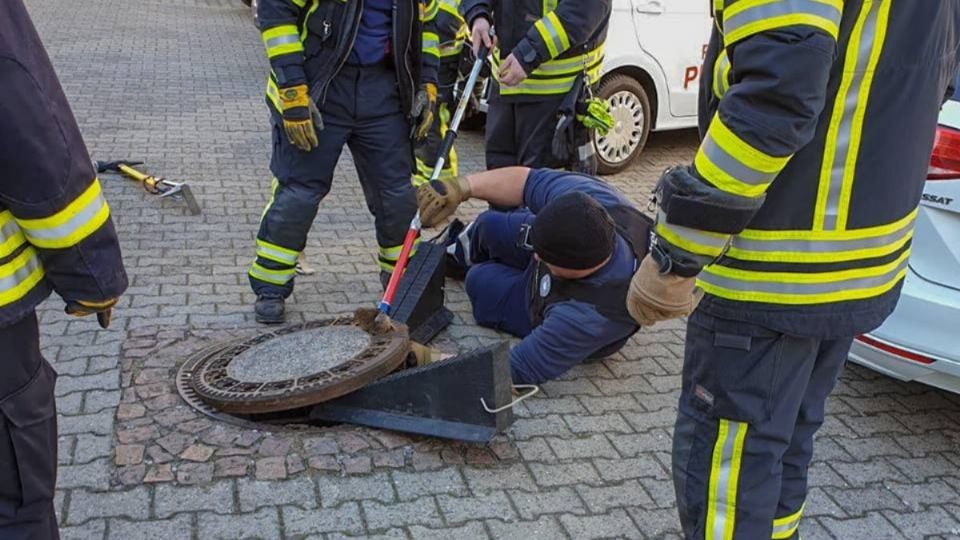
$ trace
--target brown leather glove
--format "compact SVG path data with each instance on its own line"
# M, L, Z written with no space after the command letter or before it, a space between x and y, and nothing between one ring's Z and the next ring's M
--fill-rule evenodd
M96 314L100 326L104 329L108 328L112 320L112 310L118 300L117 298L112 298L104 301L94 301L74 300L66 302L65 312L70 315L80 317L84 317L92 314Z
M420 211L422 224L427 227L431 227L441 222L454 213L459 205L470 198L471 194L469 182L465 176L460 176L431 182L420 186L416 193L418 207Z
M322 121L318 109L310 97L307 85L304 84L280 89L279 94L282 110L283 124L284 129L291 143L304 152L308 152L318 147L317 128L322 129Z
M693 312L703 295L703 291L695 286L696 278L686 278L670 274L661 274L657 265L651 256L647 256L642 261L639 268L631 280L626 302L627 308L633 319L641 326L650 326L657 322L686 316Z

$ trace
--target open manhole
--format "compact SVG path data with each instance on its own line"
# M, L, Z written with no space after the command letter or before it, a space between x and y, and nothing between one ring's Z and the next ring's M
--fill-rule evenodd
M233 423L253 427L255 423L285 423L305 421L310 406L348 394L394 371L406 360L410 345L405 327L401 326L374 335L366 332L354 324L353 317L317 321L286 327L249 338L221 343L198 352L181 366L177 376L177 388L182 397L195 408L210 416Z

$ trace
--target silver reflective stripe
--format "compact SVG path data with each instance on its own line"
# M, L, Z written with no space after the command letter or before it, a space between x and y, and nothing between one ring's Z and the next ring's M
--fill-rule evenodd
M0 227L0 250L9 241L15 238L20 232L20 228L11 216L8 221ZM24 239L21 237L21 241L17 242L0 252L0 260L12 253L23 244Z
M718 145L708 129L700 149L712 163L735 179L749 185L766 185L772 182L779 172L764 172L749 167L741 162Z
M776 539L789 537L797 526L800 519L800 514L798 513L793 520L778 525L774 524L772 531L772 538Z
M875 42L874 36L879 12L881 8L881 1L864 3L863 9L870 9L863 25L859 44L850 43L848 47L858 46L858 54L855 66L843 66L843 70L852 70L852 79L842 102L843 113L837 132L834 155L830 171L830 185L827 196L823 229L834 230L837 226L837 219L845 169L850 147L851 136L854 125L854 117L858 102L867 97L860 95L861 87ZM840 106L841 101L837 100L834 106Z
M746 9L729 16L724 15L723 26L724 34L731 34L749 24L776 17L797 14L807 14L821 17L839 25L843 14L835 6L814 0L780 0L760 4Z
M713 501L707 515L713 519L705 525L709 528L706 539L719 540L733 537L724 535L727 529L733 530L733 524L728 524L727 519L729 510L736 505L736 491L729 488L738 481L739 469L739 452L737 447L739 431L746 428L745 424L738 422L721 419L717 437L724 437L715 444L713 458L714 468L711 473L710 491L709 498ZM732 490L733 500L728 500Z
M559 31L554 24L553 19L550 17L545 16L541 20L543 26L546 30L550 37L558 54L563 52L565 49L562 42Z
M531 84L531 79L526 79L518 85L513 87L501 86L500 90L502 94L516 94L528 90L533 93L549 91L554 91L561 92L570 90L573 85L575 78L565 78L557 82L549 82L546 84Z
M295 270L292 268L288 270L270 270L264 269L255 264L250 269L249 274L256 279L270 283L282 285L290 281L295 275Z
M726 247L729 240L729 235L712 235L706 232L669 223L665 214L660 210L657 217L657 227L663 227L684 239L702 246L711 247L722 250ZM677 246L682 248L684 246Z
M853 278L821 283L780 282L751 280L747 281L718 275L707 269L698 278L705 283L730 290L747 292L798 295L808 295L843 292L861 289L868 289L882 286L889 283L903 270L907 267L908 260L905 256L902 261L890 270L882 274L874 276ZM814 276L817 274L802 274L802 276Z
M9 291L13 290L29 278L32 273L41 267L40 260L36 253L31 250L28 258L23 266L14 270L11 274L0 277L0 296ZM6 266L12 263L7 263L7 265L0 265L0 272Z
M285 253L259 242L258 241L257 250L257 255L283 264L287 264L292 266L296 264L298 255Z
M288 44L295 43L299 43L301 38L296 34L290 34L288 35L283 35L275 37L269 39L265 42L267 49L271 49L278 46Z
M58 226L52 227L40 227L34 228L28 226L29 221L24 221L20 223L22 231L28 239L35 240L48 243L66 239L75 233L84 226L88 224L106 204L105 200L102 193L98 193L96 197L77 213L64 223Z
M912 223L898 230L888 234L871 238L836 240L794 240L786 239L764 240L744 238L739 235L733 239L732 248L746 251L765 252L790 252L819 253L828 252L832 253L884 247L896 245L910 237L913 231Z

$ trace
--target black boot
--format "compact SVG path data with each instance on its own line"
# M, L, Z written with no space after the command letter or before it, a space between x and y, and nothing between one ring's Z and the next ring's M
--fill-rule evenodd
M285 320L285 310L284 299L281 297L261 295L257 297L255 305L255 320L260 323L265 324L282 324Z

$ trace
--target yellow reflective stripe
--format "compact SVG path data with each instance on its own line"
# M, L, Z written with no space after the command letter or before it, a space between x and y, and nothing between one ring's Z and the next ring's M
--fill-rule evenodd
M585 68L589 69L593 68L602 63L605 50L603 44L595 49L589 52L567 58L554 59L546 61L539 66L530 76L551 77L561 75L575 75L583 72Z
M707 515L705 526L705 540L732 540L735 523L737 492L744 443L748 424L720 418L718 428L718 433L713 450L709 483Z
M74 246L98 229L109 219L109 208L102 194L100 183L96 177L88 188L62 210L48 217L36 219L15 219L29 242L37 247L49 249L60 249Z
M735 300L781 304L815 304L871 298L889 291L905 276L910 250L906 250L897 259L889 263L873 267L827 272L807 273L750 271L722 266L718 264L706 267L696 281L706 292L719 297Z
M706 180L717 188L727 192L746 197L756 197L762 195L776 176L786 165L792 156L776 157L767 154L753 147L738 136L724 124L717 113L713 119L695 158L694 163L698 173Z
M798 527L805 505L801 505L800 509L792 514L774 520L771 539L778 540L790 538L794 533Z
M300 32L300 36L301 42L305 41L309 32L308 24L311 17L317 10L319 6L319 0L313 0L311 5L303 19Z
M271 182L271 194L269 199L261 215L260 220L262 221L267 212L271 207L275 199L276 193L279 188L279 183L278 178L274 177Z
M284 285L294 278L295 274L295 268L279 270L270 269L254 262L249 271L250 276L261 281L277 285Z
M730 240L730 235L698 230L667 223L665 216L661 215L658 219L655 228L658 236L673 245L694 254L714 257L720 257Z
M273 77L269 76L267 81L266 94L267 97L274 106L278 112L282 112L282 107L279 96L279 91L275 81Z
M561 22L554 12L551 11L540 19L536 21L534 25L547 48L551 58L555 58L567 50L570 46L569 38Z
M501 86L500 91L502 95L517 95L521 94L532 95L544 95L565 94L571 90L576 79L578 73L567 76L544 79L536 79L529 77L516 86ZM588 83L592 84L597 82L600 77L602 65L599 64L588 70L586 79Z
M439 53L441 57L445 58L453 56L459 56L461 53L464 45L463 41L456 40L458 41L446 42L442 43L439 47Z
M854 179L864 112L874 71L885 36L886 25L890 4L890 0L879 0L864 3L852 30L845 54L841 81L834 102L821 165L816 209L814 217L814 230L841 229L840 213L844 214L843 223L845 227L847 209L843 207L844 193L847 206L849 205L849 193ZM851 88L856 93L850 96Z
M13 253L25 243L26 239L21 230L15 221L10 211L4 211L0 213L0 259L7 257Z
M12 260L0 266L0 307L8 305L21 299L25 296L43 279L44 273L42 265L37 253L33 248L28 246L25 250Z
M841 0L740 0L724 10L723 15L724 44L728 46L757 33L795 25L805 25L821 29L836 40L839 33L839 25L842 17L843 5Z
M465 24L463 17L459 12L459 0L441 0L437 3L439 4L439 9L447 12L451 16Z
M257 238L256 242L257 246L257 256L283 264L294 266L296 263L300 252L267 242L267 241Z
M399 246L383 247L379 247L379 257L384 260L389 261L398 261L403 245L397 245ZM421 241L419 235L414 241L412 250L411 251L411 256L414 254Z
M439 38L438 34L431 32L422 32L422 53L428 54L439 57Z
M421 3L421 21L427 21L435 19L438 13L440 8L440 3L436 0L430 0L425 8Z
M729 87L729 73L731 66L730 61L725 48L720 51L714 66L713 75L713 90L716 97L721 99Z
M274 58L280 55L299 52L303 52L303 45L301 41L299 31L296 26L291 24L273 27L262 31L262 37L266 50L268 58Z
M307 0L290 0L291 2L292 3L298 7L303 8L306 4Z
M746 229L740 233L741 237L764 240L763 239L777 240L782 239L817 240L847 240L872 238L892 234L912 224L918 213L917 207L905 216L891 223L865 228L840 231L794 230L770 230Z

